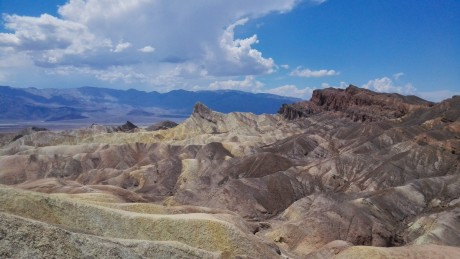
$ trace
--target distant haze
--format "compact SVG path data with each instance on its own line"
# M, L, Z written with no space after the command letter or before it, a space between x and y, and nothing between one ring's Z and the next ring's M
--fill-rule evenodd
M192 113L193 105L197 102L204 103L216 111L225 112L251 112L256 114L269 113L276 113L281 104L294 102L300 99L279 96L270 94L258 94L228 90L195 92L182 90L177 90L165 93L139 91L134 89L126 90L119 90L104 88L86 87L71 89L59 89L13 88L5 86L0 86L0 122L4 122L3 128L11 128L17 125L40 122L45 122L51 126L56 125L71 127L76 124L100 123L104 124L123 123L127 120L144 125L165 119L180 121L186 118Z

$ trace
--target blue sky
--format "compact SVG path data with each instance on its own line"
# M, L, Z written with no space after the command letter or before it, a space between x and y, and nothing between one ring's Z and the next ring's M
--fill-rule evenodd
M193 1L165 0L75 0L69 1L47 0L0 0L1 23L0 30L0 84L18 87L65 88L89 85L122 89L134 88L149 91L168 91L174 89L198 90L233 89L254 92L266 92L304 98L309 98L313 89L328 87L342 87L352 84L376 91L418 95L427 99L438 101L460 92L460 1L456 0L384 0L302 0L257 0L215 1L197 0Z

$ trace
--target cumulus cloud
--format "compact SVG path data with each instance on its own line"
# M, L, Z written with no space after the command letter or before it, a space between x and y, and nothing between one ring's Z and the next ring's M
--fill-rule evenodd
M237 75L243 72L247 74L256 74L269 73L273 72L275 64L273 58L264 58L261 52L253 48L252 45L258 43L257 37L256 35L243 39L235 39L234 32L235 27L244 25L249 19L247 18L243 18L228 26L221 37L220 44L221 49L225 58L223 62L220 59L215 65L210 67L210 71L214 71L218 74L233 74Z
M142 47L144 48L139 48L138 51L145 53L151 53L155 51L155 48L149 45L147 46Z
M41 51L61 49L65 49L74 53L84 51L83 46L94 40L94 37L83 24L70 21L63 20L47 14L43 14L39 17L32 17L13 15L4 15L3 17L6 29L14 31L14 33L0 33L0 46L11 47L19 51L23 50L32 51Z
M233 80L215 81L209 85L210 86L206 89L217 90L221 90L226 89L233 90L237 90L253 92L258 92L262 89L263 85L261 82L256 80L254 76L247 76L242 80Z
M290 73L291 76L304 77L321 77L330 76L339 75L340 73L334 70L328 70L324 69L320 70L311 70L307 68L303 69L302 67L298 67Z
M368 89L379 92L396 93L407 95L416 95L420 97L430 101L437 102L450 98L454 95L460 95L460 91L443 90L425 91L419 91L410 83L399 85L392 80L388 77L383 77L371 80L370 80L365 84L361 87ZM398 73L393 76L397 82L401 76L405 74L402 73Z
M145 82L147 79L145 75L136 71L135 69L129 66L112 66L108 68L98 70L85 67L61 66L49 71L45 72L49 75L65 75L80 74L91 75L98 79L98 80L110 83L120 82L128 84L139 82Z
M131 47L131 43L127 42L123 42L118 44L117 44L115 48L115 49L112 50L113 52L118 53L122 52L126 49L130 47Z
M256 48L258 41L257 34L244 38L238 38L235 34L235 29L239 26L244 26L247 21L273 13L285 13L291 11L300 2L309 2L320 5L323 1L313 0L263 0L231 1L217 0L211 4L205 0L188 1L170 0L70 0L59 8L57 17L46 14L36 17L22 16L7 14L3 16L3 25L10 33L0 33L0 51L12 50L17 55L26 55L33 65L49 70L72 67L78 73L98 74L106 69L108 73L115 68L128 67L143 74L142 80L155 84L158 78L167 75L173 75L177 77L190 76L175 73L177 67L186 67L190 64L197 66L195 78L201 78L205 75L218 77L258 75L272 73L277 67L275 61ZM156 55L144 55L154 51Z
M312 93L315 88L307 87L306 87L302 89L297 88L297 86L293 85L284 85L279 87L268 90L267 92L270 93L283 96L294 97L303 99L307 99L310 98Z
M344 89L348 87L350 85L348 84L347 83L342 81L343 82L341 82L336 86L331 85L328 83L322 83L321 86L323 88L337 88Z
M395 85L393 81L390 78L386 77L381 77L383 78L379 78L372 80L370 80L365 84L361 87L379 92L381 92L394 93L392 92L403 94L414 94L416 90L414 86L410 83L408 83L402 86Z

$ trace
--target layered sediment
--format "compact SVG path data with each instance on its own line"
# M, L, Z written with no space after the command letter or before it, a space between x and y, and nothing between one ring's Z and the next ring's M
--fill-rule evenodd
M399 258L457 257L460 252L460 97L454 97L439 103L431 103L416 97L377 93L351 86L346 89L327 89L315 91L311 100L281 107L279 115L256 115L249 113L218 113L201 104L196 105L191 116L178 126L147 130L109 131L101 126L57 132L35 131L7 141L5 137L0 148L0 228L0 254L8 257L111 256L125 258L157 257L198 258L332 258L394 257ZM22 253L8 247L23 246Z

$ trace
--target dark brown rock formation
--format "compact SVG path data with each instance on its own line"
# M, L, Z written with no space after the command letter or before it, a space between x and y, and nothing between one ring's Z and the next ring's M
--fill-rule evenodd
M138 127L131 122L129 121L126 122L126 123L122 125L117 127L113 127L108 129L108 132L134 132L134 130L138 128Z
M384 119L397 119L402 117L411 112L420 108L432 106L434 104L424 100L415 96L404 96L397 94L377 93L351 85L347 89L340 89L330 88L319 90L314 90L310 101L305 101L289 105L283 105L278 112L286 118L290 120L308 116L312 114L316 114L322 112L336 112L350 118L354 121L378 121Z
M178 125L177 123L172 121L166 120L167 121L162 121L154 124L146 128L147 131L151 131L164 130L171 128L173 128L177 126Z

